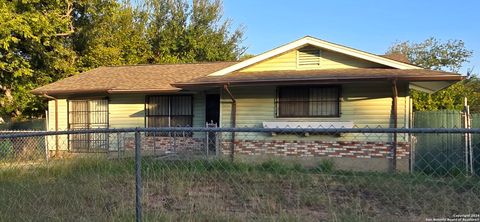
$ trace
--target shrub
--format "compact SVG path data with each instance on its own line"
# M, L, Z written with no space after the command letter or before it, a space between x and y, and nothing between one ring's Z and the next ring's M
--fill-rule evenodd
M9 158L10 157L14 154L13 145L10 140L0 140L0 160L3 159Z

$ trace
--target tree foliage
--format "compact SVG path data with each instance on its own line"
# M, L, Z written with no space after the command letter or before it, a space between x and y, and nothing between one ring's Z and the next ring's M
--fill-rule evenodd
M244 48L239 46L243 36L243 32L241 28L236 29L231 34L230 29L230 20L222 20L222 3L218 0L212 2L207 0L194 0L192 6L183 0L148 0L145 7L146 11L151 12L148 22L148 38L152 48L153 55L152 60L157 63L187 62L204 61L235 60L244 52Z
M473 52L465 48L464 41L458 40L450 40L443 42L432 37L422 42L416 43L407 41L394 43L387 52L387 54L401 54L407 57L411 63L426 69L439 70L454 72L459 72L465 62L471 57ZM479 89L480 83L476 76L471 76L465 80L432 94L412 90L411 95L413 102L413 109L420 111L445 109L456 110L463 110L464 97L467 97L473 113L480 111Z
M32 114L44 109L41 102L28 92L33 88L62 78L75 71L74 61L75 54L63 37L71 32L71 14L72 4L60 1L37 0L7 1L1 0L0 5L0 104L0 115L6 115L15 117Z
M193 62L237 60L245 49L240 45L243 37L242 29L232 29L229 20L222 17L222 1L196 0L146 0L144 5L131 4L127 1L103 0L0 0L0 117L20 118L41 115L46 107L44 100L29 93L33 88L50 83L77 73L101 66L132 64Z
M92 1L80 1L75 4L75 12L74 24L76 30L72 37L73 48L78 55L79 59L76 65L82 71L101 66L147 63L150 56L151 56L150 47L145 36L146 28L145 20L146 15L142 11L127 4L120 4L115 1L96 0Z

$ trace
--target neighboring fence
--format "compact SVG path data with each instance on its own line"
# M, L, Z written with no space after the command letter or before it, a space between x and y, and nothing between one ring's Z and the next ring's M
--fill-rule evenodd
M11 150L11 155L0 160L0 214L5 221L57 220L62 221L80 220L91 221L141 220L192 221L229 220L240 221L263 220L304 221L354 221L358 220L423 221L427 219L455 218L459 215L476 216L480 207L480 178L466 172L464 158L457 158L465 147L448 139L469 133L475 138L480 135L480 129L442 128L392 129L354 127L350 129L300 129L230 128L171 128L99 129L50 132L32 132L0 133L0 149ZM99 153L81 153L68 149L69 139L73 135L97 138L100 133L109 145L92 148ZM432 142L443 141L434 149L418 148L429 144L423 138L428 138ZM419 144L411 144L409 137L416 137ZM393 144L393 134L398 134L398 142ZM416 169L410 171L411 160ZM31 150L30 155L25 156L25 150ZM398 160L392 160L394 151ZM412 145L417 148L411 154Z
M415 159L414 169L420 169L424 171L438 171L440 166L435 166L441 163L441 168L447 171L451 172L455 170L466 170L468 162L465 158L469 158L469 154L473 153L473 169L476 174L480 174L480 154L480 136L476 134L471 135L471 139L472 147L469 146L469 134L444 134L440 135L432 134L421 134L415 136ZM480 128L480 114L471 114L468 119L466 113L462 111L452 110L438 110L436 111L418 111L414 113L414 128ZM441 155L432 156L431 153L440 153ZM471 120L471 125L466 124ZM464 147L462 150L458 147Z
M18 121L2 123L0 123L0 130L46 130L46 119L29 119L31 120Z
M472 134L472 139L473 159L473 165L476 175L480 175L480 134ZM480 114L478 113L474 113L476 114L471 114L471 128L476 128L476 129L480 128Z
M42 131L23 130L9 131L4 131L0 130L0 136L8 136L8 139L0 139L0 162L11 161L40 160L48 159L48 151L46 145L46 136L24 137L19 137L15 135L30 133L37 133Z

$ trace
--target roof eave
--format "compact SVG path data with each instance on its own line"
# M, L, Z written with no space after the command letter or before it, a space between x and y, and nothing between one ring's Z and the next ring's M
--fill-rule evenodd
M290 83L295 84L309 82L307 83L312 83L314 80L318 83L332 83L364 81L377 81L394 80L394 79L402 81L460 81L466 78L462 76L440 76L434 77L430 76L420 77L403 77L393 76L391 77L364 77L360 78L356 77L350 78L311 78L293 79L295 78L287 79L282 79L260 80L225 80L221 81L199 82L184 82L172 84L174 86L180 88L190 87L195 86L221 86L226 84L233 85L258 85L276 83Z
M116 89L108 90L107 92L110 94L116 94L133 93L169 93L178 92L182 90L181 88L172 88L170 89Z
M171 88L167 89L100 89L78 90L41 90L37 89L30 91L32 94L41 96L42 95L51 95L56 96L60 95L85 94L92 94L96 93L101 94L114 94L137 93L170 93L177 92L183 90L180 88Z
M48 90L36 89L29 92L33 93L31 94L38 95L66 95L80 93L84 94L99 93L106 93L108 89L101 89L75 90Z

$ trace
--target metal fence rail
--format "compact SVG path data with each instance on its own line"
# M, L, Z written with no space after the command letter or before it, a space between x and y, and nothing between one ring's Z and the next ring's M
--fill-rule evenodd
M480 179L478 175L480 144L473 143L466 151L462 138L467 134L476 139L480 134L480 128L426 128L400 129L373 127L369 128L275 128L182 128L149 128L99 129L55 131L0 132L0 214L4 220L165 220L169 221L188 220L287 220L300 221L323 220L333 221L356 220L388 220L409 221L455 217L460 214L474 216L480 208ZM77 152L84 149L70 149L70 135L86 136L101 135L108 144L90 152Z

